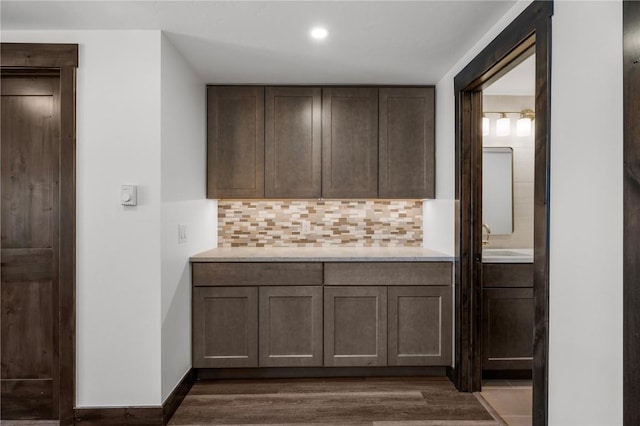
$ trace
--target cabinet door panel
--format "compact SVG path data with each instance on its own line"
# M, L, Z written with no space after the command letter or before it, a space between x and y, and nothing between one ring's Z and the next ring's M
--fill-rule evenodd
M394 286L388 288L389 307L388 312L388 338L389 342L388 359L389 365L450 365L451 361L452 330L451 323L452 308L451 303L451 287L436 287Z
M499 289L483 289L483 370L515 370L532 369L534 317L533 288L503 288Z
M260 367L301 367L322 366L322 341L323 337L322 310L322 287L285 286L287 287L261 287L259 291L260 343Z
M377 198L378 192L378 90L369 88L324 88L323 92L322 121L322 197L339 198Z
M349 287L324 287L324 294L325 302L324 307L325 312L324 319L325 332L324 337L324 349L325 353L324 362L326 366L385 366L387 362L387 344L386 340L387 332L387 287L363 287L351 286Z
M195 368L230 367L258 367L258 289L254 287L195 287L193 295L193 364Z
M379 198L435 198L435 115L434 88L380 88L379 101L379 151L380 159L379 182Z
M265 197L304 198L319 198L321 194L321 89L304 87L294 88L276 87L278 88L266 88L265 122L266 127L265 140Z
M209 86L207 90L208 116L208 167L208 198L260 198L264 196L264 87L225 87Z

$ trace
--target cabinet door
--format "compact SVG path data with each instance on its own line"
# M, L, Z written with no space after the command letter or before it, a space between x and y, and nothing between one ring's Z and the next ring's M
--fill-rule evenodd
M385 366L387 362L387 287L362 286L334 287L324 287L324 366Z
M259 312L260 326L259 337L260 359L259 366L264 367L303 367L322 366L322 343L323 335L322 312L322 287L287 286L285 287L260 287L259 294Z
M483 289L483 370L519 370L532 368L534 320L533 288L500 288L500 289Z
M321 88L300 87L294 88L276 87L266 89L265 118L265 196L275 198L319 198L321 194Z
M260 198L264 196L264 87L225 87L209 86L207 90L208 114L208 155L208 181L207 194L208 198Z
M434 88L388 88L379 90L379 151L380 159L379 182L379 198L435 198L435 117Z
M388 365L414 366L435 365L451 365L452 339L451 335L452 307L451 287L445 286L394 286L388 288Z
M193 367L198 368L231 367L258 367L258 287L195 287L193 297Z
M376 198L378 194L378 90L369 88L324 88L323 92L322 119L322 196L329 198Z

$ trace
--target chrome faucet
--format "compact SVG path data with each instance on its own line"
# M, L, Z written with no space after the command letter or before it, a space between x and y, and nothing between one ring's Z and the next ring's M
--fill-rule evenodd
M486 239L483 238L482 240L482 244L483 246L487 246L489 243L490 236L491 232L490 227L486 224L482 224L482 227L485 231L486 229Z

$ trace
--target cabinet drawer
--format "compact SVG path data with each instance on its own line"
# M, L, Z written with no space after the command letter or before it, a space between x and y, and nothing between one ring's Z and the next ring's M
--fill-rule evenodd
M494 288L507 287L511 288L522 287L533 287L533 263L512 264L508 263L486 263L482 265L483 275L483 288Z
M322 263L193 263L193 286L253 286L258 285L262 286L271 285L322 285Z
M448 262L374 262L348 263L325 263L324 269L325 279L325 285L430 285L447 286L452 284L452 264Z

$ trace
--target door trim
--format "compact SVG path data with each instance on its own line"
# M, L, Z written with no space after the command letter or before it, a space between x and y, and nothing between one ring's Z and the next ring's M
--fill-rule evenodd
M534 302L535 316L533 378L533 425L544 425L548 424L548 363L549 273L549 173L551 74L551 17L553 13L553 2L535 0L455 77L456 117L456 143L455 150L456 172L456 199L458 207L456 218L455 310L456 325L455 330L456 347L454 367L448 375L460 391L480 391L481 382L481 210L474 207L482 193L481 164L481 90L516 66L530 49L536 49L536 89L534 215Z
M640 353L640 339L638 335L640 328L640 316L637 311L640 306L640 263L638 263L640 252L637 242L640 238L640 216L637 212L640 208L640 188L639 184L640 160L640 127L637 120L640 109L640 84L638 59L640 55L640 2L625 0L623 4L623 18L624 50L623 57L624 103L624 179L623 188L624 198L623 287L623 334L623 414L624 424L640 424L640 406L636 403L640 398L640 364L638 360Z
M0 43L0 65L1 69L18 69L28 71L38 71L50 69L58 72L60 77L60 186L59 261L59 290L58 294L59 318L59 388L58 409L60 425L73 424L74 420L75 392L76 377L75 366L76 303L75 299L76 277L75 270L76 248L76 71L78 64L78 44L52 44Z

